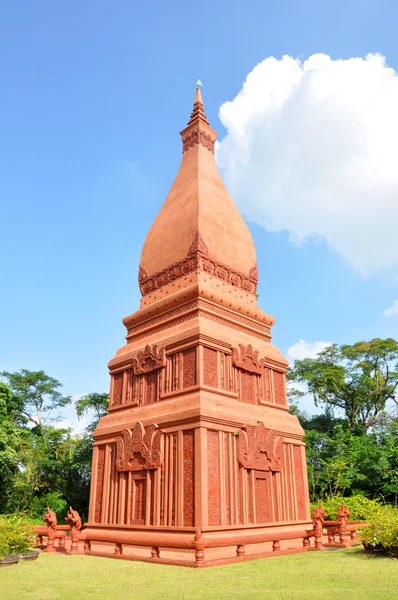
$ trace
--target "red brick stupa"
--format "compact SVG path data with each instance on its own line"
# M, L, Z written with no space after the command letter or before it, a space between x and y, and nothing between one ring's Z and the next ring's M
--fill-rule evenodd
M144 242L138 276L142 296L140 309L122 320L127 329L127 342L109 363L111 382L109 414L101 418L95 433L89 520L86 531L87 548L94 552L99 542L114 542L116 556L184 564L193 561L196 565L266 554L271 548L268 541L298 536L310 523L310 517L303 431L296 417L288 413L285 376L287 361L270 341L274 319L258 307L256 292L258 275L254 243L247 226L221 180L214 157L215 131L209 126L198 87L190 120L182 133L183 157L176 179Z

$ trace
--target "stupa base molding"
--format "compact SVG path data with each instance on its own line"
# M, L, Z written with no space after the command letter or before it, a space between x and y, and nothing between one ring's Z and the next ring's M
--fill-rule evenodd
M172 557L168 558L160 558L144 557L133 555L114 555L104 552L86 551L85 554L88 555L109 558L113 558L121 560L126 560L161 564L168 565L181 566L193 568L200 568L216 566L220 566L233 563L263 558L269 558L291 554L305 552L319 549L311 548L290 548L285 550L281 550L277 552L271 551L247 555L240 557L231 557L219 558L208 560L198 563L193 560L181 560Z
M116 527L88 524L85 530L85 554L90 555L163 564L169 564L199 568L255 559L323 549L324 548L311 546L310 538L314 535L311 523L307 522L293 525L289 524L275 526L230 528L222 530L208 527L203 530L190 528L176 528L175 532L165 528L134 528L126 530L125 526Z

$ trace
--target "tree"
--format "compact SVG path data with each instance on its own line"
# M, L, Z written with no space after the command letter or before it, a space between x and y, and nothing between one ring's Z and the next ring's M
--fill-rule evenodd
M12 488L4 508L8 512L16 512L25 511L36 517L40 517L48 504L60 514L60 519L65 514L67 506L74 505L83 515L87 516L91 470L92 440L90 435L72 435L71 430L58 428L51 425L45 425L41 428L27 429L22 429L21 442L18 452L19 468L14 474Z
M0 513L8 500L12 492L15 477L18 467L18 453L21 439L20 434L13 411L15 402L11 390L4 383L0 382Z
M394 361L398 361L398 341L390 338L384 340L376 338L368 342L362 341L352 345L331 345L317 355L315 359L307 358L295 361L294 367L288 370L288 377L289 381L305 382L313 395L316 406L324 404L327 410L341 409L348 421L349 427L353 430L358 427L366 431L376 423L378 417L386 408L388 401L398 403L395 394L398 384L398 362L394 366Z
M42 429L44 425L50 418L51 413L56 409L63 408L71 402L71 397L65 397L58 391L62 384L57 380L46 375L44 371L38 371L36 372L23 369L21 371L13 373L5 372L0 373L1 376L6 379L13 394L15 405L14 409L19 416L19 420L21 425L33 424L33 426ZM60 418L58 414L57 416L51 420L56 420Z
M75 403L75 407L78 418L80 419L91 411L94 411L95 416L87 428L88 432L93 432L97 425L99 420L102 416L106 415L109 403L109 394L105 393L100 394L98 393L93 393L80 397Z

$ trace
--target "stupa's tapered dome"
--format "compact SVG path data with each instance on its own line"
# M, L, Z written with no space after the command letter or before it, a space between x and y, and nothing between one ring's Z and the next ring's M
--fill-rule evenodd
M193 112L187 126L181 133L183 145L183 156L179 171L168 195L149 231L143 246L140 264L139 277L140 288L143 296L153 293L174 281L193 272L204 272L216 280L222 280L226 287L232 286L246 295L255 296L257 285L256 251L250 231L224 185L217 168L214 155L214 144L217 134L210 126L205 114L200 89L196 90Z

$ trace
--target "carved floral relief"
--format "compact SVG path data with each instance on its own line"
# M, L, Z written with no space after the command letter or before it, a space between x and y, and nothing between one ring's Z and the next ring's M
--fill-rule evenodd
M145 428L141 422L137 422L133 430L127 429L123 430L116 442L117 449L116 464L118 471L140 471L146 469L155 469L163 464L163 432L155 423Z
M250 269L248 274L240 273L221 263L214 258L210 256L208 248L198 232L188 251L186 258L179 262L173 264L161 271L149 276L140 264L139 271L138 280L141 292L143 296L151 293L174 281L179 277L197 271L202 271L248 293L255 294L258 282L258 271L256 265Z
M239 351L235 348L232 349L232 355L233 365L238 368L242 370L260 375L264 373L264 359L259 359L259 351L253 351L252 345L250 343L245 349L245 345L239 344Z
M270 471L277 472L281 471L283 464L283 438L278 437L275 430L266 429L263 423L259 423L255 428L249 425L245 425L239 433L237 442L238 458L239 463L244 467L248 469L254 469L258 471Z
M185 152L190 148L197 144L201 144L210 151L214 153L214 141L211 136L202 131L194 131L182 137L183 147L183 152Z
M135 375L140 375L154 371L163 367L166 365L165 353L164 348L159 350L157 345L154 345L151 349L151 345L147 345L144 350L139 352L136 358L133 359L133 370Z

